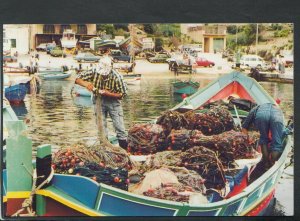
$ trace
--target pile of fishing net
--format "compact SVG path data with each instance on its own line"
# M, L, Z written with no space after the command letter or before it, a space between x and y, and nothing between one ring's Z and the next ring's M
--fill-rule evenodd
M203 146L212 150L216 153L219 158L224 166L229 166L237 159L241 159L254 158L256 153L255 148L259 137L257 133L251 133L247 136L241 132L232 130L221 133L222 134L208 136L204 135L201 131L197 130L189 130L184 129L180 130L172 130L167 140L169 145L170 149L175 150L186 150L194 146Z
M179 129L188 127L188 126L190 122L186 119L184 114L180 113L177 111L166 111L157 119L156 123L162 126L166 132L167 135L172 129Z
M83 165L76 165L70 174L84 176L92 179L100 183L102 183L121 189L128 191L128 182L129 184L128 175L128 170L124 168L118 167L120 168L114 168L106 167L102 163L98 164L94 162L90 162L92 163L87 163Z
M182 153L181 161L181 165L190 170L193 170L203 177L205 186L207 188L221 189L225 187L225 181L224 170L222 164L218 158L215 152L209 149L202 146L196 146Z
M129 129L128 134L128 150L134 154L137 155L154 153L162 149L165 145L165 141L166 137L163 129L161 125L155 124L137 124L135 125Z
M235 159L245 159L254 158L257 152L255 150L259 138L259 134L254 132L249 134L248 136L241 132L232 130L223 133L218 135L206 136L199 131L195 130L191 132L190 142L192 146L203 146L212 150L216 153L222 163L225 167L229 167L233 164Z
M161 185L161 186L154 189L153 188L149 189L143 193L143 195L156 198L161 199L179 202L189 202L189 194L186 193L187 190L191 190L190 189L181 184L175 184L171 183L169 184Z
M115 151L109 148L104 148L100 146L88 148L83 145L76 145L69 148L62 149L58 151L53 155L52 166L55 170L56 173L65 174L75 174L88 177L93 179L93 180L124 189L127 189L127 185L128 171L132 166L131 162L128 156L122 152Z
M231 114L227 108L223 106L217 105L219 106L213 106L208 110L202 113L198 113L194 111L190 111L184 114L189 123L187 129L193 129L200 130L203 134L208 135L218 134L231 130L235 128L234 123L233 116L232 118Z
M129 191L138 194L140 194L156 198L163 199L180 202L189 202L189 196L193 193L205 193L206 189L202 177L194 171L190 171L185 168L181 167L162 167L158 169L153 169L145 173L143 179L140 183L136 184L131 184Z
M226 106L222 105L216 105L218 106L213 105L207 110L203 110L203 113L195 111L189 111L185 113L181 113L177 111L168 111L164 113L158 118L156 123L162 125L168 135L172 130L176 130L184 128L187 129L195 129L200 130L203 134L207 135L220 134L220 133L234 129L234 120Z

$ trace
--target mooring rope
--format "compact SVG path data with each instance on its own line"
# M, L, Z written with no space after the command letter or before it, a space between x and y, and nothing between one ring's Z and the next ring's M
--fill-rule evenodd
M32 189L30 193L30 196L24 200L22 204L22 208L12 215L12 217L23 216L34 216L36 215L32 208L33 198L33 197L39 189L41 189L43 186L51 181L54 175L54 170L55 169L51 168L51 172L46 180L43 181L40 185L36 187L37 175L36 169L34 169L34 171L32 175L33 176L33 180ZM26 210L27 210L27 214L20 214ZM41 177L43 177L42 175Z

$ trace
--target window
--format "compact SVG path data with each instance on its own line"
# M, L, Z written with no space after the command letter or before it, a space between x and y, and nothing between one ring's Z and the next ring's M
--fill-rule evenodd
M85 25L78 25L77 28L77 33L80 34L87 34L87 26Z
M55 33L54 25L44 25L43 28L43 33L46 34L51 34Z
M16 39L11 39L11 48L16 48Z
M61 25L60 29L60 33L63 33L65 31L63 30L70 29L71 29L71 26L67 24L63 24L65 25Z

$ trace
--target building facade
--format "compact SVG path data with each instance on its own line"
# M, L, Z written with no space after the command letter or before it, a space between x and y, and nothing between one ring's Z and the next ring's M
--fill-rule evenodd
M11 24L3 26L4 30L3 34L6 42L7 40L10 44L10 49L13 54L16 50L19 53L27 53L31 50L34 50L39 44L43 43L47 43L55 41L60 46L60 41L62 34L65 29L70 29L75 32L77 40L85 40L96 36L96 24Z
M3 25L3 40L5 43L4 51L6 51L10 50L11 53L15 53L16 51L19 53L28 53L30 48L30 25L20 24L12 25Z
M202 44L203 52L209 53L218 52L219 52L226 49L226 37L227 33L226 29L226 25L212 24L207 25L203 24L181 24L181 27L182 41L184 45L186 41Z

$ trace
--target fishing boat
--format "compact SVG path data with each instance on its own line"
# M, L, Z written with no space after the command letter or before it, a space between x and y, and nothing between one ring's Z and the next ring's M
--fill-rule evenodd
M127 74L129 73L125 74L122 75L126 84L129 85L139 85L141 81L142 75L140 74Z
M45 185L40 189L34 190L36 195L35 208L36 216L155 216L252 216L263 215L274 200L276 186L283 172L287 156L291 149L291 141L288 136L284 143L285 148L280 158L274 165L255 180L248 185L246 179L238 186L236 194L221 201L203 204L193 204L168 201L135 194L106 185L81 176L61 174L55 174L51 166L51 145L40 145L37 150L37 175L45 174ZM6 216L10 216L22 208L22 202L32 196L32 187L33 179L27 170L32 171L32 140L24 135L23 121L6 121L10 133L7 139L7 168L3 173L3 201L6 205ZM238 72L233 72L217 79L204 88L199 90L179 104L171 110L197 109L209 103L232 95L254 101L258 104L269 103L277 104L272 97L254 80ZM40 169L38 163L49 164L49 169Z
M77 43L78 39L75 38L75 34L71 29L68 29L64 30L62 38L59 40L61 40L61 44L62 48L66 48L70 49L71 48L75 48Z
M29 72L28 68L15 67L5 66L3 68L3 72L6 73L29 73Z
M63 66L61 67L38 67L38 73L46 73L55 72L59 72L68 71L68 67L67 66Z
M172 82L173 88L173 92L176 94L183 94L190 95L195 93L198 89L201 83L190 80L188 81L174 80L176 81Z
M72 71L70 70L71 71L61 72L48 72L40 73L36 74L42 79L45 80L56 80L65 79L71 76L72 75Z
M12 85L8 87L5 87L4 92L6 99L12 104L19 104L23 102L27 93L28 89L26 85L26 84L21 83L19 84Z

